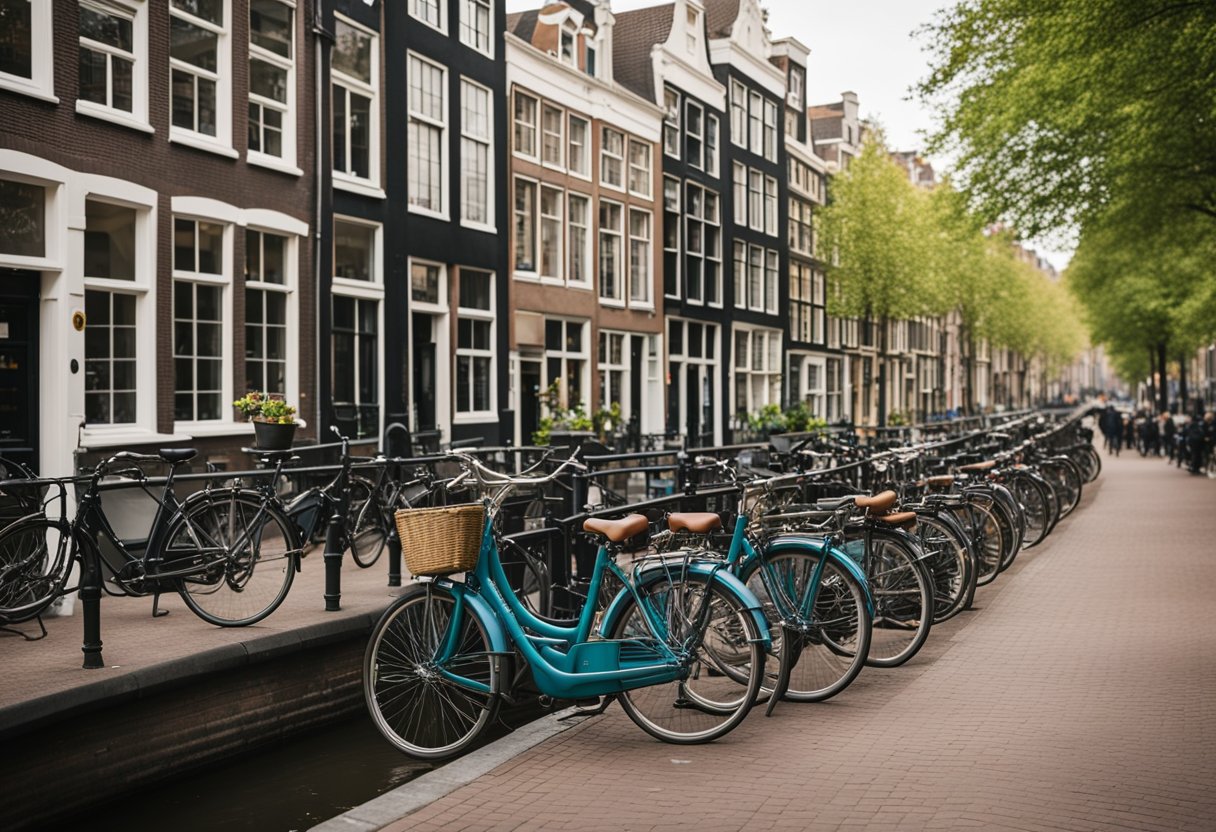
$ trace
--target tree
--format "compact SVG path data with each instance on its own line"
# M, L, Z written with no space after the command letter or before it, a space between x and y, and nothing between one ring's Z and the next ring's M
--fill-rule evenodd
M825 251L830 253L827 272L829 314L845 317L862 317L880 323L879 395L879 425L886 424L887 361L887 336L890 320L943 312L945 306L937 272L932 268L933 236L927 194L910 183L905 171L890 159L879 135L868 137L858 158L845 171L831 180L829 202L817 215L819 234Z
M973 206L984 216L1005 219L1030 237L1083 229L1087 223L1116 208L1136 213L1142 221L1167 223L1178 213L1193 212L1216 220L1216 36L1216 3L1175 0L960 0L921 30L931 54L931 72L917 87L919 95L937 109L940 121L929 150L956 154L958 176Z

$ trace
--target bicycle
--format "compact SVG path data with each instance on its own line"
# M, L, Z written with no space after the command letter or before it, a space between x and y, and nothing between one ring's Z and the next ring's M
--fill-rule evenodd
M79 587L65 587L73 563L80 557L83 571L110 575L101 587L110 595L154 596L153 617L160 617L159 598L163 592L178 592L190 610L207 622L221 626L245 626L264 619L284 601L298 568L300 551L292 521L281 510L271 492L232 488L204 489L179 502L172 487L178 466L196 456L195 449L163 449L156 455L121 452L100 463L87 478L35 480L39 486L58 490L43 506L58 502L59 518L50 518L43 512L25 516L0 531L0 621L15 623L38 617L56 598ZM121 463L125 474L133 472L140 487L158 503L147 541L143 545L118 538L105 514L101 499L103 477ZM159 497L142 484L146 478L140 465L160 462L171 466ZM67 519L67 486L83 484L74 518ZM288 454L277 454L276 477Z
M718 562L702 562L688 555L640 559L627 575L615 562L626 541L649 530L647 518L635 514L620 520L587 519L583 529L601 538L586 600L575 620L555 620L532 613L510 590L500 561L496 514L511 490L551 483L567 470L582 467L572 456L545 477L514 477L493 471L468 454L450 452L463 469L452 485L469 479L484 495L480 504L469 507L479 518L480 540L476 565L467 571L450 564L419 580L386 611L372 632L362 665L365 700L377 729L399 750L421 759L442 759L462 752L478 739L504 700L513 700L519 685L518 671L528 670L541 694L555 699L578 700L603 697L602 708L618 698L629 717L651 736L672 743L701 743L723 736L742 721L756 699L770 642L759 600ZM609 574L624 586L601 611L599 588ZM746 668L746 682L740 683L719 664L725 655L734 655L734 672ZM448 577L464 570L463 582ZM403 541L408 559L410 541Z

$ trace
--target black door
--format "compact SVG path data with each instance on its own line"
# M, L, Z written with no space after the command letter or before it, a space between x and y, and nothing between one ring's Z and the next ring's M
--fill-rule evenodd
M0 456L34 468L37 463L38 435L38 319L39 275L28 271L0 270Z
M542 382L541 361L521 359L520 364L519 410L520 414L520 445L531 445L533 434L540 428L540 398L543 391Z
M412 397L416 415L415 432L419 433L436 430L436 351L433 334L433 316L414 312L412 323L412 354L413 368Z
M703 427L701 419L702 415L702 407L700 382L703 369L700 365L690 364L686 367L686 374L684 386L685 398L685 409L687 421L687 446L692 447L702 447L701 435Z
M643 396L644 374L646 370L646 336L634 335L632 339L630 362L630 412L628 420L629 431L632 436L640 436L643 414Z

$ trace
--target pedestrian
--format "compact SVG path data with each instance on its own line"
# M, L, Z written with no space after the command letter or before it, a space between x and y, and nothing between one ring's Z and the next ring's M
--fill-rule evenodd
M1175 457L1175 441L1177 429L1170 412L1166 411L1161 414L1161 423L1160 432L1164 445L1164 450L1167 457L1167 461L1173 461Z
M1207 444L1207 426L1211 424L1211 414L1204 415L1200 411L1196 411L1187 427L1187 447L1189 459L1189 471L1193 474L1201 474L1204 463Z
M1100 418L1099 424L1105 439L1105 447L1108 453L1118 453L1117 442L1119 427L1119 416L1113 405L1107 405Z

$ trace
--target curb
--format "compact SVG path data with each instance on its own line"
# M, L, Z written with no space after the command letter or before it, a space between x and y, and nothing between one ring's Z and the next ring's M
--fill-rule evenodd
M554 736L581 724L587 720L570 721L562 719L576 712L578 708L569 708L534 721L471 753L311 828L308 832L372 832L397 821L462 787Z

